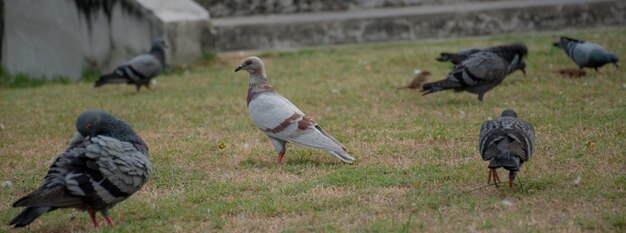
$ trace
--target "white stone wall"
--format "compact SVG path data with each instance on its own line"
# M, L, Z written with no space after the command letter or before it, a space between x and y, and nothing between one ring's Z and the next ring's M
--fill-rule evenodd
M153 38L162 37L170 47L167 52L169 65L185 65L201 57L203 49L202 32L207 31L209 26L209 15L205 10L190 0L167 1L163 0L123 0L93 1L98 3L87 5L79 0L5 0L4 37L2 41L2 65L5 71L11 74L25 74L34 78L54 78L61 77L78 81L85 69L97 69L104 73L110 72L118 65L138 54L148 51ZM178 25L191 25L181 31Z

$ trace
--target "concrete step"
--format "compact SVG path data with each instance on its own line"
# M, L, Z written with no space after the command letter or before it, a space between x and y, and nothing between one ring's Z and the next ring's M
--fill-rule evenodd
M474 2L443 6L408 7L342 12L306 13L282 15L225 18L213 19L212 24L216 33L215 44L217 52L248 50L289 49L337 44L400 41L433 38L443 38L469 36L492 35L520 32L557 30L603 26L617 26L626 24L626 0L529 0L527 1L514 1Z
M309 13L316 12L329 12L350 11L395 7L422 6L447 5L468 2L499 1L497 0L193 0L209 11L212 18L235 17L258 15L279 14Z

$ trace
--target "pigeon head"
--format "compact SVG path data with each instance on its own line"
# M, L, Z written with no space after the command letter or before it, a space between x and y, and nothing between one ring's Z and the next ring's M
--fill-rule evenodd
M89 110L80 114L77 119L76 124L77 131L84 137L91 136L91 137L101 135L112 137L120 140L127 141L132 138L138 137L130 126L125 122L108 113L98 110Z
M160 50L165 50L163 49L168 47L167 46L164 40L160 38L158 38L153 40L151 48L151 51Z
M240 70L244 70L249 71L247 72L251 74L258 73L259 71L263 71L264 67L264 65L261 59L257 57L252 56L245 59L241 62L240 66L238 66L235 70L236 73Z
M508 47L514 55L515 55L519 56L520 60L528 54L528 49L526 45L520 43L516 43L516 44L509 45Z
M505 110L501 113L501 117L512 117L517 118L517 113L514 111L510 109L507 109Z
M513 64L512 63L512 68L510 73L512 73L518 70L522 71L523 74L526 75L526 70L525 72L526 64L521 58L517 63Z
M522 60L522 58L526 56L528 54L528 50L526 46L526 45L519 43L515 43L515 44L499 46L495 47L491 49L490 50L513 64L517 63Z

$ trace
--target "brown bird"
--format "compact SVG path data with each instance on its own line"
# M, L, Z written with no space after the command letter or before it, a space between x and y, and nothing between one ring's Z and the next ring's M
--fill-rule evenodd
M421 89L422 85L427 81L428 76L429 76L432 74L428 71L421 71L417 69L415 71L415 76L411 83L406 86L401 86L396 88L398 89L402 89L406 88L413 89Z

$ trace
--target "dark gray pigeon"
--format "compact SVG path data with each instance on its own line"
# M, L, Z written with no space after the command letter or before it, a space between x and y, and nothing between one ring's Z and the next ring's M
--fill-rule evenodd
M422 88L423 95L444 90L452 89L458 92L463 91L478 94L478 99L482 102L485 93L501 83L507 75L518 69L522 69L526 66L522 59L527 55L528 51L526 46L522 44L512 44L485 49L471 55L454 67L452 71L448 74L447 78L439 81L424 84Z
M563 49L568 56L582 69L585 67L593 68L598 72L598 68L603 66L606 64L611 63L618 67L617 63L619 59L615 54L609 52L603 47L597 44L593 43L562 36L559 41L554 43L553 45L558 48Z
M135 84L137 92L139 91L142 85L149 89L151 79L158 75L163 71L165 64L165 53L164 48L168 48L162 39L157 39L153 41L151 49L148 53L137 56L122 65L118 66L113 73L101 76L95 83L95 87L99 87L105 84L114 83L120 83Z
M107 113L96 110L90 110L80 114L76 123L77 132L64 152L58 156L49 169L42 186L14 203L12 207L27 207L9 223L17 228L26 226L45 213L62 208L74 208L87 211L95 227L100 227L96 218L96 212L102 213L108 225L113 227L113 222L109 214L108 210L137 191L144 185L151 173L151 163L148 158L148 147L127 123Z
M482 125L480 130L479 149L483 160L490 161L488 166L490 170L488 183L494 182L497 187L499 181L497 174L496 169L501 167L509 171L509 187L512 188L512 184L522 164L530 159L534 151L535 136L534 135L534 129L532 125L517 118L517 113L512 110L508 109L502 112L501 117L491 120L485 121Z

